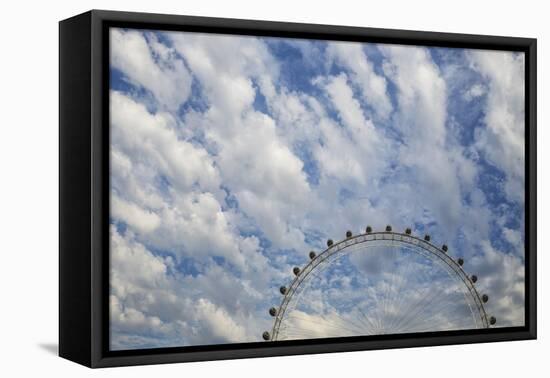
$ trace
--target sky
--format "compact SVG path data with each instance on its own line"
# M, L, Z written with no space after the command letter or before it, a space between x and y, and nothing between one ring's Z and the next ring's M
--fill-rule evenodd
M293 266L305 266L309 250L323 251L327 239L342 240L347 229L360 234L368 224L378 231L390 223L396 231L410 227L416 235L430 234L435 244L448 244L451 256L465 259L465 270L480 277L475 287L491 297L485 309L498 319L497 326L524 325L524 168L525 164L524 117L524 57L522 53L478 50L125 29L110 30L110 178L111 184L110 243L110 343L113 350L261 341L261 333L274 325L267 309L280 303L279 287L291 283ZM386 254L377 253L368 267L350 256L324 272L328 275L314 286L301 311L322 308L312 303L315 290L326 293L315 298L325 311L342 312L347 305L331 299L330 290L342 288L342 277L355 277L345 291L347 303L358 303L353 295L376 292L378 279L361 280Z
M308 275L297 289L285 310L281 325L274 334L274 339L279 340L388 334L467 329L484 327L481 315L470 310L470 304L474 309L475 303L465 301L463 281L454 274L436 259L430 259L430 253L418 253L416 245L391 245L381 240L371 241L364 244L358 244L331 255L329 263L325 260Z

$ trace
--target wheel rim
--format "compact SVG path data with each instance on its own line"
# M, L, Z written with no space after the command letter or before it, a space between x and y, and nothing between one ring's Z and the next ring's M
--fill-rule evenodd
M409 229L405 233L393 232L389 226L382 232L373 232L368 227L366 233L354 236L348 232L345 239L339 242L328 243L329 247L311 259L309 263L298 273L286 291L276 313L269 340L278 340L302 338L352 336L430 331L437 330L445 320L436 304L432 306L430 302L439 294L460 291L471 315L471 326L467 326L468 321L464 320L464 325L447 327L447 329L488 328L490 321L484 308L482 298L479 294L472 280L458 263L447 252L447 246L440 248L431 243L428 234L422 239L410 234ZM422 259L429 262L448 275L451 282L455 282L458 289L447 287L425 290L423 300L418 300L415 307L415 298L405 300L398 298L389 304L388 299L384 298L384 311L377 316L370 312L372 308L365 308L362 303L354 302L356 306L353 311L312 314L303 310L302 294L311 295L308 290L322 272L334 265L334 263L349 256L357 256L366 251L371 253L376 250L387 255L386 251L381 252L385 248L389 248L394 254ZM431 328L418 321L426 317L425 308L431 307L433 317L438 316L443 320L435 321L428 317L424 322L433 321ZM304 332L304 321L312 324L311 332ZM405 314L396 314L395 303L400 303L400 310ZM407 320L407 316L413 318L414 314L417 320ZM300 322L302 329L296 326Z

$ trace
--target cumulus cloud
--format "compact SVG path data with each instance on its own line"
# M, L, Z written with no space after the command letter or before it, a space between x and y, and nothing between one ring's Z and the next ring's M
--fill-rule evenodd
M112 216L123 221L127 224L133 227L138 231L144 233L149 233L155 230L160 224L160 217L152 211L145 210L135 203L129 202L115 195L111 196L111 212Z
M482 257L476 257L474 263L480 275L484 279L479 283L480 289L489 294L490 300L486 307L490 314L496 316L499 326L523 326L525 321L525 311L524 307L525 299L525 271L523 262L521 257L506 253L493 247L489 241L483 241L481 245L484 253Z
M482 84L476 83L466 90L463 91L463 98L467 101L471 101L485 94L486 93L486 89Z
M301 205L308 200L309 187L303 169L303 163L279 138L274 120L267 114L256 111L252 106L256 95L255 83L268 87L277 76L277 66L264 44L254 38L238 38L211 36L191 36L174 33L171 37L177 50L185 57L204 88L209 107L205 114L188 122L198 123L217 152L215 160L220 169L224 185L228 187L239 202L240 208L257 222L261 230L272 242L281 247L305 248L303 235L293 222L286 221L300 211ZM240 58L227 62L227 54L238 54Z
M111 135L113 147L120 152L138 158L132 160L132 164L139 163L148 164L172 179L179 189L186 190L197 183L206 189L219 187L219 174L214 165L212 159L203 148L198 147L187 141L179 139L171 124L173 120L170 115L163 113L150 114L144 105L119 92L111 92L110 108L112 131Z
M438 222L445 225L445 238L449 238L452 234L457 232L463 213L461 182L465 179L472 181L471 176L475 176L475 169L455 143L447 134L447 87L440 71L431 58L428 50L423 48L399 46L385 46L380 49L386 58L384 69L390 79L397 87L398 112L395 116L396 126L404 141L398 148L399 162L405 176L400 181L413 184L416 198L427 218L427 223Z
M385 45L380 48L386 59L383 67L386 74L399 88L397 95L399 103L399 118L397 123L400 130L407 139L407 142L430 143L441 146L445 141L446 104L447 100L446 91L446 84L437 66L431 58L428 49L409 46L399 46Z
M146 34L132 30L127 31L115 28L110 31L111 51L111 65L124 73L129 81L138 86L152 92L156 99L158 104L171 110L175 110L188 99L191 92L192 76L186 68L183 61L175 54L174 50L159 42L153 33Z
M367 103L374 108L376 114L383 118L387 118L392 110L392 104L387 89L387 82L385 77L376 73L373 65L363 51L362 44L358 43L352 43L336 42L329 45L327 49L327 54L329 58L334 60L348 69L354 77L354 82L360 89L363 97Z
M145 245L136 240L136 236L131 232L121 233L112 225L111 230L111 259L110 282L111 286L110 307L111 329L111 347L118 349L202 344L207 340L211 343L254 341L257 336L253 333L255 328L264 326L256 314L257 309L251 305L256 299L257 294L248 286L218 267L213 266L202 275L182 277L178 274L176 261L171 257L162 257L149 250ZM245 328L245 324L253 325L253 328ZM237 306L242 302L249 306Z
M468 56L474 69L487 79L489 88L485 110L485 122L487 127L479 130L477 135L479 148L495 166L506 173L505 193L511 200L523 203L524 199L525 134L524 113L525 83L524 78L525 62L523 53L513 53L489 51L471 51Z

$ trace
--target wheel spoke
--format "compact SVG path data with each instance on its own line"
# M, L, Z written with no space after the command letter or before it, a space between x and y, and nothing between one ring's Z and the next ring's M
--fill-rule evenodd
M421 240L394 234L356 237L357 241L350 239L325 255L318 256L319 261L312 261L311 270L298 280L284 298L282 317L274 334L276 340L419 332L477 328L484 325L479 321L481 314L476 314L477 307L472 307L471 289L466 286L463 270L456 268L448 257Z

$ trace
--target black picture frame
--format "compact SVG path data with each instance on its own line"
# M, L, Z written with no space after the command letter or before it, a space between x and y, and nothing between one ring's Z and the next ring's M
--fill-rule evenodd
M532 339L536 338L536 135L536 39L320 25L138 13L93 10L59 22L59 284L59 356L90 367L99 367L242 358L334 352ZM108 36L107 29L112 26L146 29L174 30L243 35L291 37L332 40L355 41L516 51L525 52L525 123L526 127L525 192L525 286L525 327L495 328L471 331L454 331L376 336L364 336L328 339L195 346L119 351L108 351L109 241L109 169Z

